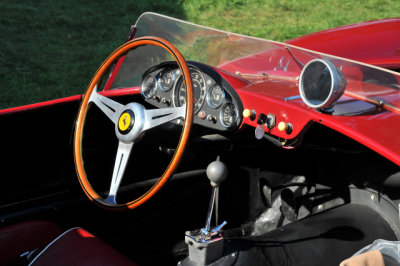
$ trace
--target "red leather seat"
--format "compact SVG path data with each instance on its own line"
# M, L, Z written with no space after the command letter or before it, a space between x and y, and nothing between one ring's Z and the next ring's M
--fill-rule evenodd
M72 228L62 234L54 240L29 264L37 266L42 265L118 265L131 266L135 264L121 254L110 247L105 243L90 233L80 228Z
M81 228L73 228L62 233L61 228L54 224L46 221L33 221L31 222L26 222L6 227L0 229L0 265L6 265L15 263L19 256L25 252L37 249L41 251L32 261L30 265L125 265L136 265L121 254L93 235Z
M33 221L29 222L25 222L2 228L0 228L0 265L5 265L10 264L16 261L20 255L28 251L32 251L36 249L42 250L49 243L63 232L61 228L51 222L43 221Z

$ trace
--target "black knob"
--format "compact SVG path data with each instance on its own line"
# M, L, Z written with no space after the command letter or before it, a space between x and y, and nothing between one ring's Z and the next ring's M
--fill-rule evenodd
M159 95L155 95L153 98L158 102L160 102L161 101L161 97Z
M217 121L215 116L208 115L207 118L207 120L211 122L216 123Z
M172 102L168 99L163 98L162 101L162 103L168 105L168 107L171 103Z

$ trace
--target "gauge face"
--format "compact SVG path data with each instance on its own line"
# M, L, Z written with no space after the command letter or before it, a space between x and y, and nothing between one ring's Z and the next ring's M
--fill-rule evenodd
M161 71L159 80L158 81L159 85L161 90L165 91L169 91L173 86L175 81L175 75L173 70L168 68Z
M225 95L224 91L219 84L214 84L210 89L207 95L207 102L210 107L215 109L219 107L222 103L225 97Z
M153 75L150 75L146 76L142 83L141 91L142 95L146 98L151 98L155 93L157 89L157 83L156 79Z
M302 77L302 82L303 94L305 98L310 103L314 106L319 106L326 102L330 95L332 90L332 78L331 73L327 65L324 62L316 61L308 65L303 72Z
M223 126L228 127L228 128L233 126L235 125L238 118L238 110L236 106L231 102L227 102L222 106L220 114L220 120Z
M347 83L345 78L340 70L331 62L325 59L314 59L307 63L300 74L299 89L301 97L305 104L313 108L324 110L332 113L334 104L343 94Z
M206 97L206 90L205 83L204 79L202 75L199 71L190 69L191 75L193 89L194 105L194 113L196 114L201 108L203 104ZM185 103L186 95L185 86L183 81L181 77L180 81L180 85L175 93L175 105L179 106L183 106Z

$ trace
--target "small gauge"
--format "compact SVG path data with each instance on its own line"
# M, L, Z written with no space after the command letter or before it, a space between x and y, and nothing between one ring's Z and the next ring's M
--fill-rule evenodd
M209 89L207 96L207 102L210 107L215 109L219 107L222 103L225 97L225 95L224 91L221 87L220 85L216 84Z
M227 128L231 127L235 125L238 118L238 110L236 106L236 105L231 102L227 102L222 106L220 114L220 120L223 126L227 127Z
M175 82L175 74L173 70L168 68L161 71L160 76L158 80L159 85L161 90L165 91L169 91L173 86Z
M199 71L190 69L191 74L192 84L193 89L194 107L194 114L198 113L202 106L206 97L206 90L205 81L202 75ZM175 105L177 106L181 106L185 105L186 97L186 92L184 83L181 77L180 79L180 85L175 88Z
M146 98L151 98L155 93L157 89L157 83L156 79L153 75L150 75L146 76L142 83L141 91L142 95Z

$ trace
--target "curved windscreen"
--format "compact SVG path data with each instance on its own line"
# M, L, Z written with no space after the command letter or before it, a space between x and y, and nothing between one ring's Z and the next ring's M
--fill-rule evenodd
M392 110L400 112L400 77L398 73L349 60L308 50L282 43L221 31L183 21L154 13L144 13L137 21L135 26L137 30L135 38L146 36L154 36L162 38L174 44L181 52L186 60L191 60L207 64L235 74L254 82L261 82L269 78L281 78L297 82L303 67L311 60L319 58L328 60L336 66L343 74L347 82L346 90L341 100L350 101L355 98L373 106L379 105ZM126 58L124 64L128 64L136 62L145 62L133 55ZM167 60L159 56L157 58L157 52L152 52L151 63Z

